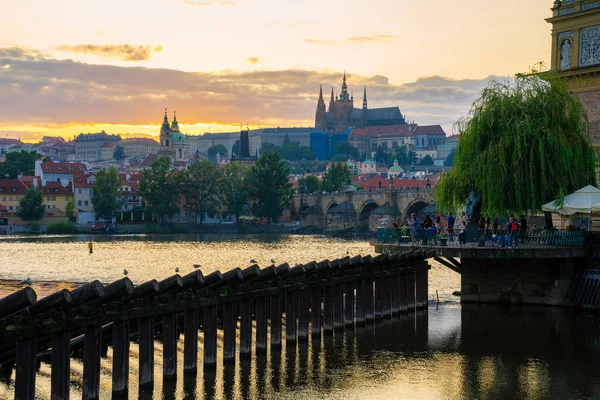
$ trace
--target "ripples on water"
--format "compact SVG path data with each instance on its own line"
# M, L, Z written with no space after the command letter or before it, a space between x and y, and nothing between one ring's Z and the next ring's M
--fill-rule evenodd
M584 400L600 398L600 323L597 318L577 315L558 309L525 307L508 309L490 306L462 306L454 301L451 292L460 288L459 276L434 262L430 274L430 312L400 317L328 336L314 337L308 344L290 345L247 361L225 365L220 357L216 369L204 371L200 366L197 376L185 378L180 364L176 382L162 382L162 345L157 341L155 348L155 384L153 392L137 393L138 346L132 342L130 366L130 398L177 399L385 399L569 399ZM265 267L273 257L277 263L287 262L292 265L322 259L372 253L367 242L296 236L247 236L188 235L171 237L160 236L96 238L94 255L87 254L87 236L54 238L0 239L0 278L21 280L28 276L37 281L88 281L95 278L107 282L123 277L122 269L127 268L134 283L154 278L161 279L173 274L176 266L184 273L192 271L192 264L201 264L203 273L246 266L252 257ZM50 368L43 362L37 377L36 395L43 400L50 397ZM111 398L111 349L102 361L101 397ZM82 397L79 389L83 368L80 360L72 359L72 398ZM0 378L0 400L13 398L14 372L10 377ZM442 302L438 309L432 301L437 288ZM179 342L178 360L183 360L183 335ZM201 358L203 338L199 334L199 353ZM14 283L5 283L5 291L13 289ZM52 283L45 290L55 289L57 284Z

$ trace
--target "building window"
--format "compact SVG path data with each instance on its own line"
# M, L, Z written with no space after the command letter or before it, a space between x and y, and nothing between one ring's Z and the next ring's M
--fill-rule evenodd
M80 199L78 202L78 206L82 206L82 202Z
M14 200L13 196L10 196L9 199L9 201L13 201Z
M86 200L87 201L84 201L85 206L88 206L89 204L90 203Z
M80 187L78 190L79 195L80 194L82 194L82 190Z

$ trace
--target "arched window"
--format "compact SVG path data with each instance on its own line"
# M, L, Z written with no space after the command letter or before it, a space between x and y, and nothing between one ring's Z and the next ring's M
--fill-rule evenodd
M169 147L169 139L166 139L166 147Z
M182 158L182 151L183 150L179 149L179 158Z

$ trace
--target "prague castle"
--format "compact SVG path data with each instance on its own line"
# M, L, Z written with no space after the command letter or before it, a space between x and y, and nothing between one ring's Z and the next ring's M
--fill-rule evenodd
M326 107L321 86L316 112L315 123L315 128L327 131L332 131L343 132L350 128L362 128L371 126L397 125L406 123L398 107L377 108L369 109L367 101L367 91L365 86L364 92L362 108L354 108L354 97L349 94L346 79L346 74L344 73L341 93L334 97L334 92L332 88L328 111Z

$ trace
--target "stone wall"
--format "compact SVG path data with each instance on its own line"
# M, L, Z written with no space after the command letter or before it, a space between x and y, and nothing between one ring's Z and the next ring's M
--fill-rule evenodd
M593 90L595 91L590 91L578 93L577 96L586 110L590 126L590 137L593 145L596 147L600 147L600 90Z

